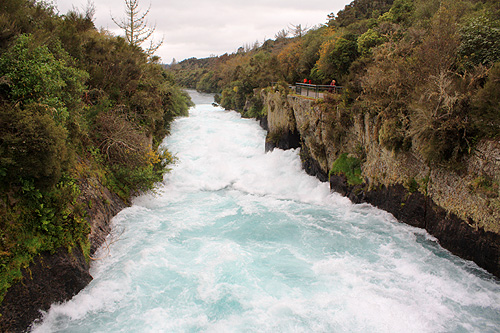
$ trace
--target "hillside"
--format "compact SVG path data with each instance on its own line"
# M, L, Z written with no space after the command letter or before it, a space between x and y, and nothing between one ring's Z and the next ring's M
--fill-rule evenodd
M153 188L155 183L161 180L166 166L173 158L168 152L157 153L158 145L169 130L169 126L174 117L187 114L190 100L158 62L158 58L148 56L141 48L130 45L122 38L96 28L93 23L93 10L90 6L84 14L74 10L62 16L48 3L29 0L6 0L0 4L0 257L0 302L0 331L20 330L53 302L66 300L89 282L88 266L94 251L104 240L109 230L108 220L125 205L133 194Z
M500 167L499 162L500 112L500 4L496 1L439 1L419 0L371 1L355 0L336 15L330 14L328 23L301 35L267 41L258 48L213 59L211 67L204 67L196 87L201 90L217 91L220 104L225 108L237 110L246 116L264 119L268 126L268 147L300 147L305 168L325 181L330 180L332 188L358 202L370 202L395 214L399 219L427 229L438 237L444 246L463 257L474 260L498 276L500 269L499 235L500 231ZM308 100L298 96L288 87L307 78L314 84L327 84L334 78L343 89L341 94L326 94L322 99Z

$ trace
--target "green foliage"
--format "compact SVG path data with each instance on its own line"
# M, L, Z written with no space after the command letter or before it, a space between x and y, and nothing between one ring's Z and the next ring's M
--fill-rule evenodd
M459 117L448 117L442 120L434 121L428 120L421 123L424 127L420 127L415 135L420 142L419 147L420 154L425 158L427 162L440 164L444 166L448 165L452 166L457 163L464 154L469 151L470 145L467 136L467 124L462 121Z
M360 36L357 41L358 45L358 51L361 55L366 56L371 54L371 49L376 46L382 44L385 40L385 38L380 35L378 31L371 29L369 29L369 30Z
M302 78L303 77L309 77L311 71L314 67L319 58L319 51L324 41L324 35L323 29L318 29L314 30L310 30L302 39L300 43L300 51L297 66L298 64L298 70Z
M405 185L405 187L410 193L414 193L418 191L420 186L419 185L417 181L416 181L414 177L412 177L408 179Z
M0 300L11 285L21 278L21 269L26 268L36 255L43 251L54 251L58 248L62 247L70 250L76 247L87 249L88 256L88 235L90 231L90 227L84 219L84 210L76 201L81 192L76 181L66 176L61 178L57 185L49 191L39 190L31 180L21 180L20 190L14 195L15 205L9 205L10 198L2 195L2 204L0 222L1 229L0 246ZM11 223L12 219L16 219L16 223Z
M419 0L414 0L414 7L413 20L417 26L426 27L431 23L429 22L442 5L441 2L437 1Z
M407 136L408 129L404 127L399 119L395 118L390 118L383 122L381 127L379 131L379 143L383 146L390 150L398 152L399 151L408 151L411 146L411 137Z
M395 23L406 25L410 25L414 8L414 0L395 0L390 10L381 16L380 15L379 21L389 21Z
M209 71L203 75L196 85L196 90L210 93L214 93L218 92L218 84L217 86L218 80L213 76L215 75L214 71Z
M16 181L20 178L33 180L38 187L45 188L53 186L59 179L64 168L64 164L68 157L66 143L67 133L66 129L56 122L51 115L50 108L46 105L33 103L24 108L17 106L3 105L0 109L0 168L4 170L4 177L0 177L2 184L7 185Z
M52 31L57 23L58 18L54 16L54 9L52 5L46 1L9 0L3 0L0 4L0 50L4 50L8 48L10 44L18 35L26 33L27 34L39 31Z
M427 0L385 0L379 1L355 0L336 15L330 15L329 25L312 29L300 37L280 38L275 41L266 41L265 46L218 57L187 61L197 74L203 72L199 87L206 89L219 88L221 106L239 111L246 115L258 115L257 109L251 110L254 100L254 89L282 80L290 84L307 79L317 84L327 84L334 78L343 88L342 101L327 102L338 114L329 113L328 121L332 123L325 135L336 143L340 143L353 116L368 113L376 122L376 134L381 145L397 153L410 152L418 154L428 163L458 168L462 157L472 151L474 144L484 137L499 137L497 68L493 66L499 59L500 6L494 1L456 0L431 1Z
M163 179L163 170L154 170L153 166L142 166L135 168L131 168L126 165L118 164L120 165L115 165L110 168L114 176L108 179L108 185L125 200L130 196L131 192L135 194L145 191L153 189L155 184Z
M154 188L174 159L168 152L156 153L158 145L168 132L170 124L176 116L186 116L192 103L189 97L175 82L175 78L151 57L138 48L130 45L122 38L94 29L91 11L83 15L74 10L61 17L47 3L28 0L7 0L0 3L0 127L0 300L8 287L21 278L21 269L28 267L33 258L43 251L53 252L60 248L72 249L79 246L88 256L90 227L85 219L89 206L80 190L97 181L118 193L126 200L136 193Z
M377 1L369 0L354 0L349 4L345 6L345 8L337 13L336 19L334 14L329 16L333 18L329 22L329 26L352 27L362 21L375 17L388 11L393 3L393 0L381 0Z
M500 185L499 180L496 180L486 175L482 175L475 178L469 185L470 190L474 192L478 193L488 198L498 198L500 194Z
M499 95L500 87L500 62L497 62L490 70L487 81L483 88L480 89L474 97L472 103L472 115L476 130L488 137L496 138L500 138L500 93Z
M163 93L162 95L163 97L162 105L166 108L164 116L165 124L166 128L175 117L182 116L188 116L188 111L190 107L195 106L191 99L188 93L177 85L173 76L171 73L166 73L162 74L165 76L166 80Z
M352 63L358 56L358 48L355 36L351 35L346 35L339 38L329 40L323 43L319 52L320 56L313 71L315 79L329 84L334 77L338 80L342 79L347 74Z
M491 65L496 62L500 61L500 23L498 19L494 20L485 15L481 15L471 19L461 28L460 33L461 43L458 52L467 67L472 67L476 65Z
M341 174L345 176L349 185L358 185L363 183L361 176L361 164L360 160L354 157L350 156L346 153L337 158L333 164L329 174L332 175L339 175Z
M336 69L336 74L341 77L347 74L349 70L349 68L353 61L357 58L358 54L358 49L356 40L351 38L340 38L335 44L335 46L331 54L331 62L332 66Z
M223 90L221 96L220 105L226 109L237 110L241 111L244 109L247 97L249 93L243 82L239 81L232 82L232 87Z
M30 35L21 35L16 42L0 59L0 76L3 76L6 88L9 94L9 98L24 105L32 103L38 103L46 105L53 110L51 115L57 123L64 125L68 115L67 105L74 105L74 100L78 99L83 90L83 82L87 77L86 73L66 65L66 59L57 59L47 46L41 45ZM67 54L58 45L57 49L61 55L67 59Z
M470 119L469 92L464 81L458 73L454 73L452 69L457 66L457 50L459 46L457 23L460 19L460 8L448 8L442 7L432 18L429 33L422 42L416 52L417 61L415 71L421 79L415 90L422 96L413 101L412 110L410 117L412 135L416 143L415 147L426 160L430 163L446 164L451 165L456 164L464 154L470 151L470 141L472 133ZM441 50L439 54L432 50L437 49Z
M204 75L211 71L215 74L213 75L208 75L205 79L207 82L206 86L213 87L215 91L214 92L219 92L218 80L221 79L216 75L216 71L210 68L214 68L218 58L211 57L203 59L191 58L184 60L179 63L174 63L165 67L169 71L175 73L175 80L180 86L193 89L198 89L197 86L198 83ZM199 90L205 92L212 92L211 90L204 90L205 85L200 86Z
M251 118L257 118L257 119L261 118L266 115L265 112L264 106L262 101L259 97L255 96L253 96L253 97L249 99L249 107L243 114L244 117Z

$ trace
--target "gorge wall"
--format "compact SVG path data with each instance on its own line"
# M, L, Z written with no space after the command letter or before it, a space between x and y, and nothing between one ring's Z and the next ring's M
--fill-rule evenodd
M84 255L83 251L78 245L72 249L60 248L55 253L45 252L35 258L29 267L22 270L22 279L9 288L0 307L0 332L22 332L28 329L32 322L42 316L42 311L47 311L53 303L69 300L88 284L93 279L89 272L89 259ZM82 177L79 181L81 194L78 200L85 204L87 217L91 230L89 237L90 241L90 255L92 256L105 240L111 229L110 222L113 216L126 207L126 203L118 196L107 189L97 177Z
M400 221L424 229L437 238L442 246L461 257L475 262L480 266L500 278L500 201L498 188L490 185L500 174L500 141L480 141L470 154L463 159L459 169L427 165L414 149L404 152L389 151L379 143L380 125L377 117L369 114L347 115L341 110L319 101L264 89L261 94L267 114L268 135L266 145L267 150L277 147L284 149L300 147L304 170L324 181L329 181L332 190L340 193L357 203L367 202L391 213ZM343 172L331 172L332 165L343 156L359 162L360 170L358 181L353 181Z

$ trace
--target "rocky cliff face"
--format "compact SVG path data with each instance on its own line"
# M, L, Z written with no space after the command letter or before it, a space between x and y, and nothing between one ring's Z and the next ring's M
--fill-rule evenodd
M380 125L376 117L369 114L345 115L343 111L328 104L292 95L284 96L275 92L263 91L262 95L268 116L268 137L266 145L269 150L275 147L286 149L288 144L283 144L292 133L297 133L302 148L301 155L305 170L326 182L333 164L344 152L356 158L361 162L361 184L351 184L343 173L334 174L329 177L332 190L347 196L355 202L367 202L392 213L400 221L425 229L437 238L442 246L463 258L475 261L478 265L500 277L500 208L499 189L495 184L500 174L500 141L484 141L477 144L474 151L462 161L460 168L454 169L428 165L415 150L396 153L385 148L379 143Z
M31 265L23 270L23 279L9 289L0 307L0 332L21 332L26 330L34 320L41 317L41 312L49 309L52 303L65 301L70 299L88 284L93 279L89 272L89 258L85 257L81 248L76 247L70 251L62 248L54 253L43 253L37 257ZM86 204L88 220L91 227L90 242L90 252L91 256L104 241L110 230L110 219L126 206L125 202L102 185L97 178L85 178L80 180L81 195L79 200Z

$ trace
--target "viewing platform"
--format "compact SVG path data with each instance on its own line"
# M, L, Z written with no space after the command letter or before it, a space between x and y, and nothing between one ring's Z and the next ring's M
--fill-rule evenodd
M319 99L324 98L324 93L327 92L336 94L340 94L343 90L342 86L321 85L301 83L297 83L289 86L295 94L310 98ZM273 81L272 86L274 86L278 83Z
M295 86L292 86L296 94L298 95L315 98L315 99L319 99L324 97L324 93L327 92L337 94L341 93L344 88L340 86L322 85L309 84L301 83L296 83Z

